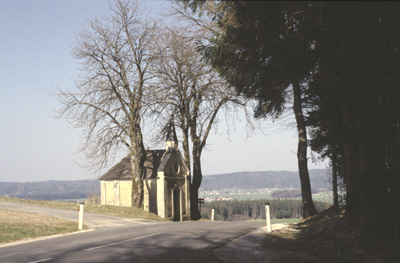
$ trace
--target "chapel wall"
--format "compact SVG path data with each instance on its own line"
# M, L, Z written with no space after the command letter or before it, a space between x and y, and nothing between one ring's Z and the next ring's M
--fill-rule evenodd
M107 205L114 205L114 194L113 185L113 181L103 181L104 184L103 185L102 192L104 192L104 204Z
M144 180L144 210L149 212L158 213L157 204L157 179L155 178L151 178L153 179L148 179Z
M122 180L124 181L120 181L119 191L120 191L119 195L120 199L120 206L128 206L128 207L132 205L132 194L131 196L132 190L132 181L130 180Z

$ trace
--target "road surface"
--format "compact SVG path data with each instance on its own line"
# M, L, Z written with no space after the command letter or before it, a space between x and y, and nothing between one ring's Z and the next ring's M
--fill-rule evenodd
M96 218L104 216L92 214L92 219L98 226L95 231L85 232L0 248L0 262L21 262L28 263L51 262L66 262L70 263L79 262L179 262L223 262L213 254L213 250L232 240L264 225L261 223L229 222L211 222L207 221L193 222L156 222L128 220L115 221L113 217L104 219ZM113 222L112 226L106 226L107 219ZM0 207L4 208L4 204L0 202ZM88 222L85 217L85 224Z

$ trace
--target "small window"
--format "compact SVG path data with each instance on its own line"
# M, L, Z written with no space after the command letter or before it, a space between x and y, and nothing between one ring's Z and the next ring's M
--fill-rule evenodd
M174 174L178 175L180 171L180 167L178 163L176 162L174 162L173 165L173 170Z

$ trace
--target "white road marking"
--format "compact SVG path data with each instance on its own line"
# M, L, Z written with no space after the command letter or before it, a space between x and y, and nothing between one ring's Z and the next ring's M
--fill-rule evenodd
M157 235L164 233L165 232L159 232L157 233L151 234L143 236L137 237L130 239L118 242L108 244L91 248L89 248L82 251L89 251L98 249L106 247L112 246L123 243L144 238L152 236Z
M29 238L18 241L16 241L8 243L0 244L0 248L18 245L32 242L50 239L58 237L66 236L70 235L79 234L92 231L95 231L95 229L87 229L85 230L68 233L51 235L50 236L46 236L33 238ZM15 254L16 255L21 254L19 253L20 252L16 253ZM9 255L15 255L13 254L11 254Z
M52 260L52 258L48 258L40 260L29 262L30 263L36 263L48 261Z

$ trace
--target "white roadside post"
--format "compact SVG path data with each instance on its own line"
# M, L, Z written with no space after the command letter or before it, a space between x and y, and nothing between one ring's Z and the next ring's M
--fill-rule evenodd
M81 230L83 229L83 218L84 206L84 202L80 201L82 202L79 202L79 224L78 229Z
M211 214L211 221L214 221L214 209L212 209Z
M268 201L265 205L266 220L267 230L268 233L272 232L270 217L270 210L269 203Z
M183 199L183 193L180 189L180 220L182 223L183 219L183 201L182 203Z

